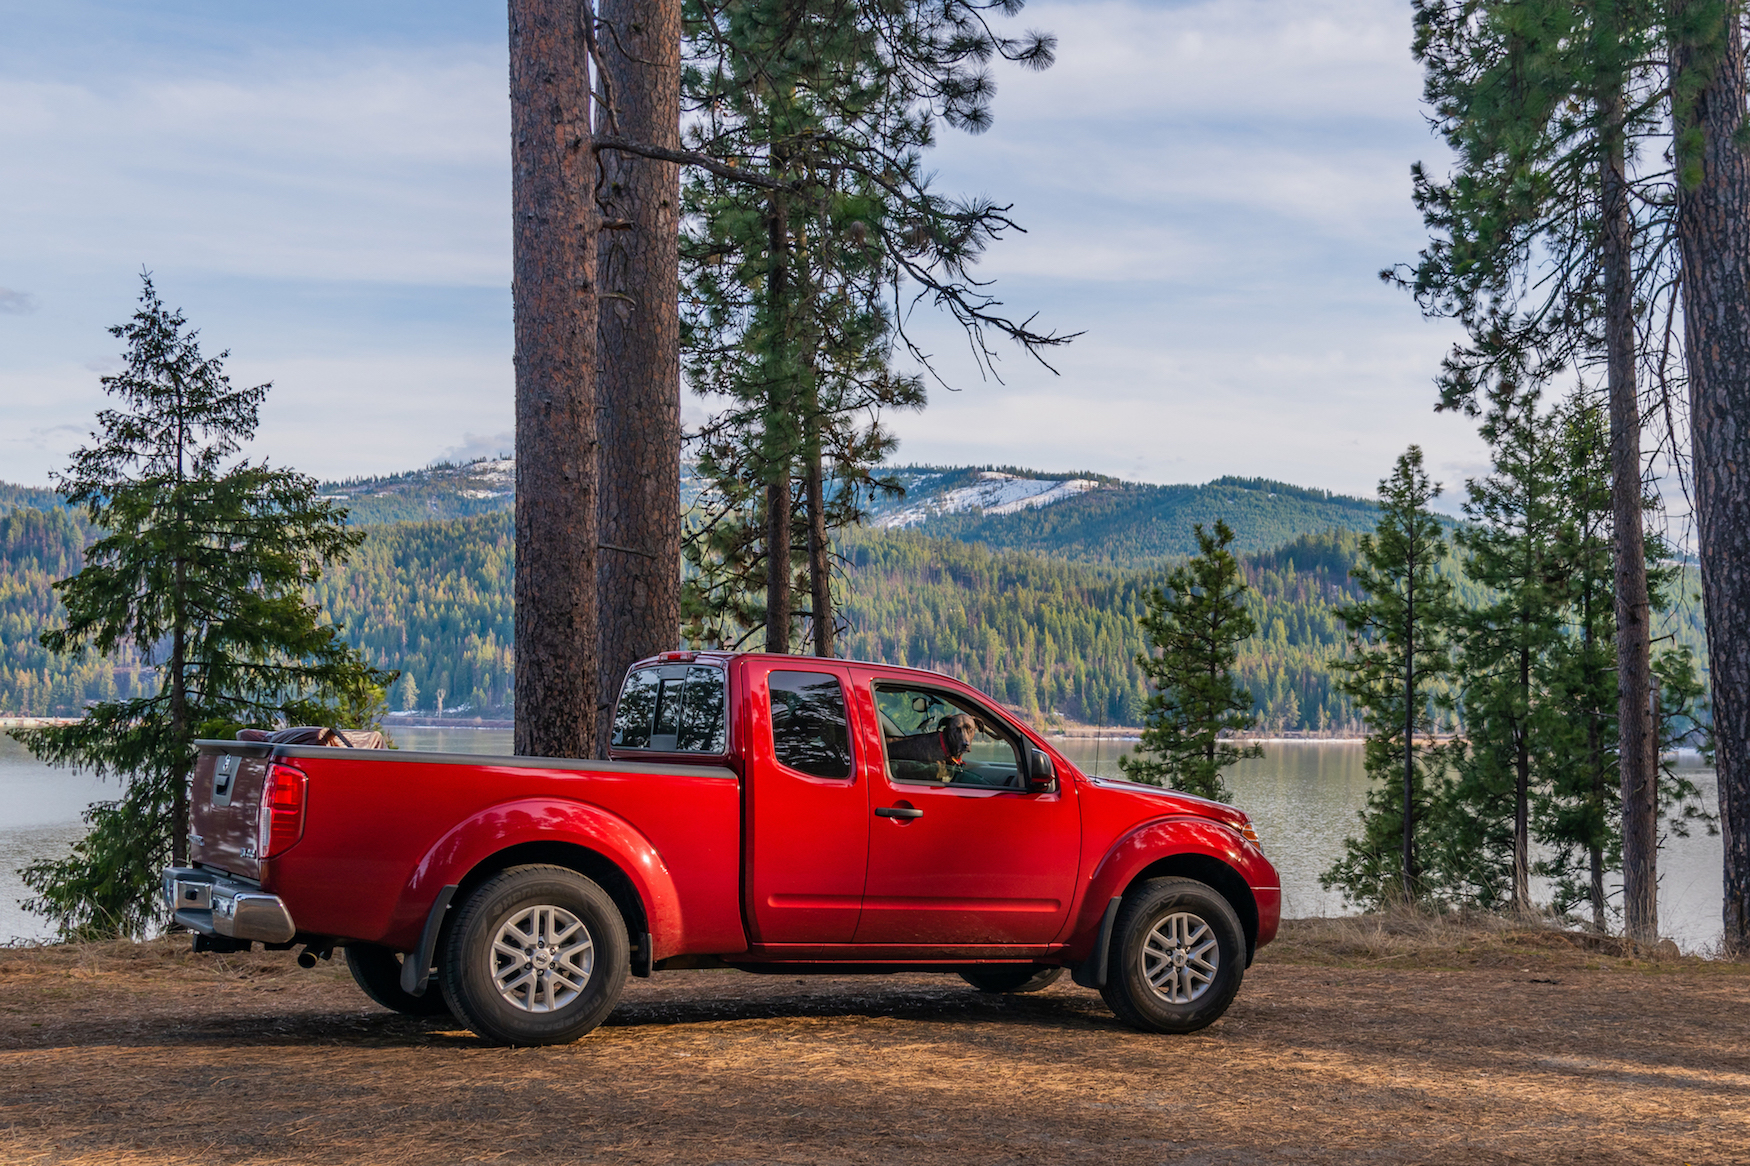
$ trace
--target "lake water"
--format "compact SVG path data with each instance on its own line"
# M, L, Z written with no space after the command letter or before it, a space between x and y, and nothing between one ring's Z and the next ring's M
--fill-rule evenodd
M1265 757L1241 762L1226 772L1236 803L1254 819L1265 851L1282 875L1286 917L1346 914L1340 895L1322 890L1317 879L1341 852L1367 794L1360 741L1267 743ZM91 801L115 796L115 786L41 765L9 738L0 738L0 942L38 941L53 935L46 921L21 911L20 900L28 896L16 869L38 859L62 856L83 831L78 815ZM1705 951L1717 946L1721 933L1721 840L1698 832L1688 839L1670 838L1662 851L1659 905L1662 934L1671 936L1686 951ZM401 748L507 756L513 750L510 730L401 727L393 731ZM1134 739L1056 739L1057 747L1086 773L1118 777L1117 758L1134 747ZM1712 770L1688 768L1710 810L1718 805Z

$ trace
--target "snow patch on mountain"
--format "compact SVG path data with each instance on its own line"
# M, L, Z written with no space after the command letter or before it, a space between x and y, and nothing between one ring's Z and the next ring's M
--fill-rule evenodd
M1100 482L1089 479L1048 479L1026 478L997 471L980 471L975 484L946 491L874 518L872 525L889 529L919 525L936 515L974 511L989 515L1002 515L1046 506L1100 487ZM913 485L913 494L917 492L918 483Z

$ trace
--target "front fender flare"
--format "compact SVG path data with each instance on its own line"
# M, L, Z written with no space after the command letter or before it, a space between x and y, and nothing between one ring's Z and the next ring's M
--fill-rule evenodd
M655 847L625 819L594 805L556 799L524 799L497 804L478 811L453 827L429 849L415 868L399 898L385 944L406 950L413 946L435 899L446 885L467 883L469 874L506 849L532 843L558 843L578 846L598 854L622 872L642 903L657 958L679 948L684 934L683 914L674 880Z
M1078 910L1065 944L1066 954L1077 960L1087 960L1097 942L1103 916L1111 899L1123 895L1143 872L1161 861L1183 856L1196 856L1217 861L1234 873L1236 884L1243 885L1254 901L1235 905L1238 913L1259 923L1259 882L1269 882L1273 891L1277 879L1261 855L1232 828L1203 817L1173 816L1140 824L1119 838L1096 865L1080 898Z

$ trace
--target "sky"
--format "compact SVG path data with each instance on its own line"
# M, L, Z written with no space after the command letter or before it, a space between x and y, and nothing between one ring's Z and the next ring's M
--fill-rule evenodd
M251 454L328 479L388 473L510 449L512 421L508 101L504 5L455 0L259 5L198 0L0 0L0 481L43 485L85 439L121 346L106 330L131 314L146 269L169 305L182 308L237 383L273 382ZM994 127L977 137L944 127L930 160L940 191L997 198L1026 230L995 245L981 267L1012 311L1079 338L1053 357L1056 374L1007 351L994 379L981 376L952 324L921 308L909 321L943 374L924 413L892 416L901 462L1007 464L1171 484L1239 473L1368 496L1408 444L1420 443L1451 498L1487 461L1471 422L1433 412L1433 374L1456 331L1377 278L1380 269L1413 260L1426 238L1409 196L1411 163L1446 164L1422 114L1407 0L1033 0L1011 25L1056 33L1058 64L1040 74L998 64ZM697 421L706 406L688 395L684 416Z

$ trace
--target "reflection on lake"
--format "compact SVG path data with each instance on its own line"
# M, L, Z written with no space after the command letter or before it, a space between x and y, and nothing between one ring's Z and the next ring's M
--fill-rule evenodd
M482 729L435 727L395 727L391 724L390 735L398 748L415 751L511 756L514 752L514 735L511 729Z
M1339 855L1365 801L1367 786L1359 741L1300 741L1267 743L1265 757L1241 762L1226 772L1236 803L1254 819L1265 851L1282 874L1285 916L1345 914L1341 897L1320 887L1318 877ZM115 786L41 765L12 740L0 736L0 942L51 938L52 927L21 910L18 902L28 894L15 872L30 862L64 855L83 830L78 815L91 800L115 796ZM1720 941L1721 839L1699 833L1687 839L1669 838L1661 852L1660 929L1687 951L1708 950ZM399 748L421 751L509 756L512 752L512 732L504 729L394 727L391 732ZM1135 740L1055 738L1053 743L1084 772L1118 777L1117 757L1132 750ZM1713 811L1718 803L1713 771L1693 767L1687 771L1701 789L1703 805Z
M40 860L63 858L85 829L79 817L91 802L118 797L118 786L86 775L51 768L36 760L15 740L0 733L0 943L51 938L54 930L44 919L24 912L20 903L31 895L17 873L23 867Z

